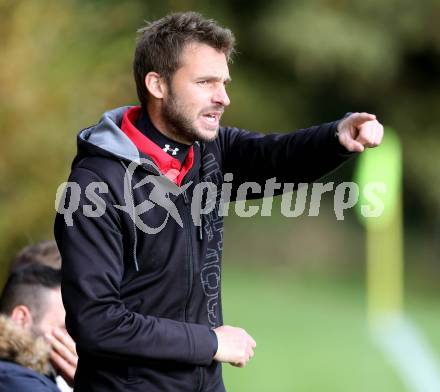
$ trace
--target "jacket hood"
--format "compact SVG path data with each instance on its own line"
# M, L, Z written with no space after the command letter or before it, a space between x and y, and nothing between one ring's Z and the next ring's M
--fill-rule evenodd
M105 112L97 124L83 130L78 135L78 154L112 156L118 159L126 160L135 162L141 164L141 156L136 146L122 130L120 127L124 114L131 106L125 106Z
M49 359L50 345L45 341L43 337L34 338L30 331L25 330L16 324L9 318L4 316L0 316L0 359L15 363L24 367L29 368L41 374L48 374L50 371L50 364Z

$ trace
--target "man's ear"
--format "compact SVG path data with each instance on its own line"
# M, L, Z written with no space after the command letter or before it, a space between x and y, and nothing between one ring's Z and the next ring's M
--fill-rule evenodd
M145 77L145 85L149 93L154 97L158 99L163 99L164 95L166 92L166 84L164 80L158 73L154 72L149 72Z
M17 305L12 311L10 317L16 324L22 326L20 327L26 328L32 326L33 322L32 315L29 308L27 306L23 305Z

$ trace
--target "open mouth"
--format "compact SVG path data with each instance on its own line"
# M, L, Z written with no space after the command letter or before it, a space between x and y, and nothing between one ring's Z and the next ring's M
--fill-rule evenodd
M213 114L207 114L203 116L206 118L207 122L208 121L212 123L213 123L213 124L218 122L218 116Z
M215 112L209 112L202 115L203 119L205 120L206 124L210 124L213 127L218 127L222 112L217 111Z

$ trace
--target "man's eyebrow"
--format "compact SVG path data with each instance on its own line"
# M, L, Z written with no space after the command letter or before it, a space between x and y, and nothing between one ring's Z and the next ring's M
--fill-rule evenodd
M203 80L214 81L219 82L223 80L223 78L217 76L213 76L205 75L207 76L202 76L197 78L196 80L199 81ZM228 77L224 79L224 83L227 84L228 84L233 80L229 77Z

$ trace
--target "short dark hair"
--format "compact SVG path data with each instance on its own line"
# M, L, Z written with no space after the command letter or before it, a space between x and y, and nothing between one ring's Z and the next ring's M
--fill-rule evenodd
M27 246L20 251L14 258L10 267L10 272L16 269L31 264L40 264L49 266L57 269L61 268L61 256L56 243L54 240L45 240L34 244Z
M234 52L235 39L231 30L219 26L216 21L204 18L201 14L194 12L183 12L170 14L158 20L151 22L147 22L146 26L138 30L138 38L134 58L133 69L137 92L141 105L145 107L148 97L148 92L145 85L145 77L151 70L163 76L169 85L173 75L180 65L180 55L187 44L195 42L206 44L224 53L229 62Z
M61 284L61 271L41 264L31 264L15 270L9 275L0 297L0 312L9 316L15 307L21 305L27 306L30 310L34 320L37 324L44 313L44 307L45 303L44 296L45 290L58 288Z

